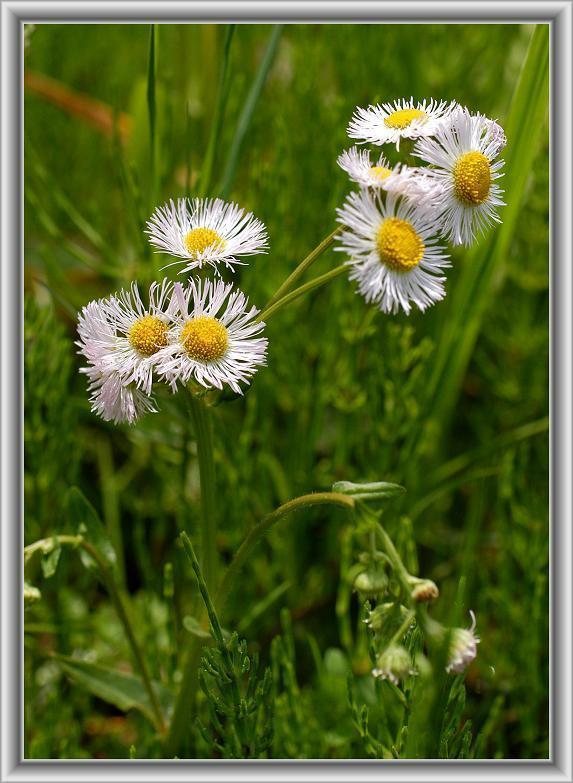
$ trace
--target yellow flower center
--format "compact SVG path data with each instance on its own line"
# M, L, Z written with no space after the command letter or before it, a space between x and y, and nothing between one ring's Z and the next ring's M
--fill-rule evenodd
M372 173L376 179L383 180L387 178L392 173L391 169L381 166L374 166L370 168Z
M184 243L190 255L196 258L208 248L219 249L223 249L225 245L225 241L217 232L210 228L205 228L199 227L191 230L187 233L184 239Z
M479 151L473 151L462 155L458 158L453 168L454 190L456 197L466 205L478 205L483 203L489 195L491 184L491 166L487 157Z
M198 361L212 361L222 358L227 348L229 340L226 327L215 318L208 316L199 316L186 322L181 331L181 342L190 357Z
M423 256L425 248L424 242L414 229L410 222L395 217L385 218L378 231L376 237L376 246L381 262L396 271L403 272L410 271L419 263Z
M385 125L390 128L402 130L408 127L413 120L426 118L427 116L424 111L417 109L409 108L411 109L402 109L394 112L384 119Z
M154 354L161 348L167 346L167 339L168 327L159 317L151 315L145 315L136 320L128 331L128 339L131 345L140 353L146 356L150 356Z

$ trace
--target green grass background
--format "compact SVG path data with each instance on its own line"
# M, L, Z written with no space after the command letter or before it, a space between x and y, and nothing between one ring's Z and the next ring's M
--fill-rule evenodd
M547 27L528 82L508 133L508 228L496 230L473 251L455 249L446 299L424 315L385 316L366 306L344 277L280 312L268 323L269 361L243 399L217 408L215 421L219 548L224 563L260 517L292 496L329 488L335 480L395 480L407 486L408 495L388 508L387 522L400 542L416 541L420 571L440 584L441 596L432 614L466 625L468 608L476 611L481 642L478 658L468 671L465 715L485 737L479 755L490 758L543 758L548 756L548 210ZM210 25L161 25L156 28L155 153L149 153L149 25L38 25L31 38L25 66L132 117L131 135L124 147L75 113L65 111L28 89L25 98L25 225L26 543L68 529L63 499L67 488L76 483L99 511L121 556L122 570L154 674L174 664L174 630L197 596L174 538L182 527L196 534L199 522L199 485L192 431L184 410L167 394L160 395L161 412L133 428L108 426L91 414L73 343L77 308L136 279L145 282L155 275L157 262L140 229L156 204L198 188L216 110L226 27ZM262 306L301 259L334 228L334 211L350 187L335 158L349 144L345 130L355 106L407 96L455 99L506 124L534 27L515 25L320 25L287 25L239 152L227 194L262 219L269 231L272 252L254 259L235 276L254 303ZM230 628L238 628L252 607L279 585L285 586L275 603L244 627L250 644L266 656L271 638L280 631L279 608L291 608L299 683L312 719L306 741L292 752L317 757L361 756L346 710L345 676L337 676L335 652L344 647L344 627L335 610L341 574L348 566L341 551L345 521L340 512L318 509L296 516L268 537L243 573L240 588L223 621ZM116 668L129 667L129 655L108 598L73 556L65 553L51 580L33 573L44 598L26 613L26 756L33 758L127 758L132 743L141 757L155 753L145 723L132 712L126 716L70 683L50 655L83 652ZM221 194L237 124L273 31L266 25L239 25L229 50L228 97L214 156L209 195ZM163 600L165 562L174 563L175 601ZM315 273L325 272L340 261L331 250L316 263Z

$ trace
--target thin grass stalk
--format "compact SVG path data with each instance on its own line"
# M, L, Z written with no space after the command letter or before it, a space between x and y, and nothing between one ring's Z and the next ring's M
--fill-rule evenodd
M283 25L278 24L273 26L268 44L241 113L229 151L221 180L217 190L222 198L227 198L235 177L239 156L244 139L251 123L254 112L271 68L274 61L283 28Z
M199 196L206 197L209 193L211 183L216 150L218 145L228 95L230 50L235 30L235 25L230 23L227 27L223 51L223 55L217 95L217 101L208 144L201 172L199 186Z

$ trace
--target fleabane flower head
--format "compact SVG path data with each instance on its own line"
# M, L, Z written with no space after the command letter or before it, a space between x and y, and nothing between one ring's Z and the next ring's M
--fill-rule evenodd
M147 223L146 232L152 245L159 250L167 252L182 259L181 274L208 264L218 271L218 266L223 265L232 270L237 264L244 264L236 257L253 255L266 252L268 248L267 232L262 222L234 203L228 203L220 199L182 199L175 203L171 200L163 206L158 208Z
M448 122L437 131L434 138L419 139L414 148L414 154L432 166L427 169L427 176L441 186L441 194L434 202L445 236L454 244L471 245L477 233L482 232L494 222L501 222L496 208L505 204L501 197L503 192L495 181L503 175L499 172L505 162L497 157L505 146L506 138L502 128L495 122L479 114L473 115L465 108L460 107L453 113Z
M371 162L370 150L353 147L341 154L338 158L337 163L348 175L351 180L363 188L380 189L402 196L419 205L431 204L436 197L439 187L434 180L425 176L425 169L409 167L402 164L396 164L393 168L384 156L380 155L376 162Z
M456 102L436 101L432 99L415 102L410 98L397 100L392 103L371 105L367 108L357 107L349 125L347 131L349 137L378 145L393 143L398 150L402 138L414 139L433 135L457 106Z
M358 282L358 291L369 302L375 303L383 312L396 313L401 309L409 315L413 304L422 311L445 297L443 269L450 265L448 257L437 243L436 235L438 227L429 213L390 193L383 194L363 190L349 194L342 208L337 209L338 219L346 228L340 235L337 250L348 254L349 278Z
M143 303L137 284L133 283L130 289L89 304L80 312L78 329L80 352L103 372L113 371L122 378L125 385L133 383L149 396L153 382L153 369L157 361L159 352L166 347L170 320L170 299L172 284L166 279L160 284L154 283L150 286L148 305Z
M88 388L90 395L91 410L104 420L119 424L123 423L134 424L141 415L148 412L157 412L154 399L139 389L133 384L125 385L125 381L117 371L111 370L105 371L96 365L91 364L87 367L81 368L80 372L85 373L90 381Z
M265 324L255 319L259 311L254 307L249 308L248 301L243 293L220 280L207 280L191 279L185 289L179 282L174 286L173 300L176 304L173 316L174 324L169 333L169 345L162 353L157 369L160 374L175 390L179 382L183 384L193 380L205 387L222 389L226 383L236 393L242 393L240 384L249 382L260 366L266 364L267 339L260 336Z
M450 647L448 657L449 659L446 668L447 673L461 674L475 658L477 654L477 645L480 641L479 637L474 634L476 623L475 614L471 611L472 624L469 629L455 628L451 630Z

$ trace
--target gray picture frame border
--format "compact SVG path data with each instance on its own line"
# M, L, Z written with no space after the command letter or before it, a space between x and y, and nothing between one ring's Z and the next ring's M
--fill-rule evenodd
M572 230L572 1L468 0L464 2L421 0L273 0L152 1L106 0L15 1L1 0L1 104L2 108L1 181L1 274L0 305L1 345L1 545L0 549L1 623L0 781L89 781L278 780L489 781L572 781L572 540L571 529L572 517ZM276 23L547 23L551 33L550 96L551 169L550 312L550 463L551 475L550 508L551 703L550 718L551 752L549 760L419 761L345 761L309 760L240 762L187 760L161 761L35 761L22 759L22 721L23 711L22 644L23 448L22 292L23 288L23 99L22 32L24 23L148 23L152 21L171 23Z

